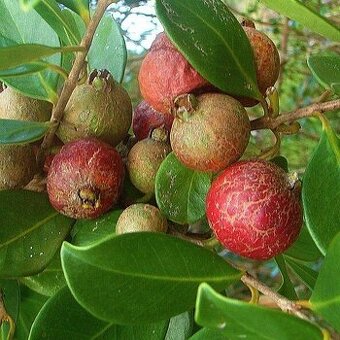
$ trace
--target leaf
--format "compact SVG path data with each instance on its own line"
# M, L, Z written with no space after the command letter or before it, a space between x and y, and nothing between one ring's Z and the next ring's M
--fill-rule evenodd
M66 286L54 296L50 298L38 315L34 323L30 333L29 340L39 340L43 338L54 339L75 339L79 340L96 339L104 339L117 340L126 339L153 340L164 339L169 324L169 320L162 321L157 323L132 326L123 326L99 320L89 313L78 304Z
M44 70L49 67L49 63L39 62L32 62L32 63L21 65L14 68L12 68L0 71L0 79L6 81L6 77L10 77L23 76L34 73L40 72Z
M61 254L63 270L69 287L78 302L86 309L98 318L120 324L129 324L153 322L163 320L188 310L194 305L198 285L202 282L208 282L218 290L222 290L229 284L240 279L241 273L231 267L219 256L201 247L166 234L143 232L123 234L107 240L91 247L77 247L65 242L62 247Z
M52 296L63 287L66 286L66 281L62 269L61 265L61 261L59 252L57 252L52 260L49 264L41 273L31 276L21 278L21 282L34 291L42 295L47 296Z
M49 263L65 238L68 233L73 222L71 219L57 213L50 205L46 194L39 193L22 190L0 192L0 277L15 277L28 276L42 271Z
M228 340L229 338L224 335L220 330L216 330L207 328L202 328L201 330L196 333L191 337L190 336L190 340L208 340L206 339L213 340Z
M15 339L28 339L29 332L32 324L36 316L40 310L43 306L47 298L30 290L27 287L21 286L21 296L19 317L16 326Z
M290 279L287 269L286 265L285 260L282 255L280 255L275 257L275 261L277 264L282 276L282 283L278 291L280 294L286 297L291 300L296 300L299 298L298 297L295 291L294 286Z
M221 90L231 94L261 99L261 95L257 87L255 66L251 47L243 29L237 20L222 1L210 0L156 0L156 13L170 39L197 71L206 79Z
M318 272L317 272L306 265L294 259L292 259L286 256L284 256L285 260L288 265L298 277L309 289L313 291L318 275Z
M35 9L40 16L46 21L57 34L62 41L67 45L78 45L81 40L81 36L79 31L74 21L70 20L71 17L65 16L64 12L60 8L57 1L53 0L43 0L35 6Z
M105 214L94 220L77 220L73 228L71 233L72 237L72 243L77 246L87 246L95 243L111 236L115 236L115 229L117 221L122 211L123 210L115 210Z
M38 3L42 1L43 0L19 0L20 4L21 7L23 11L28 11L33 9Z
M21 144L33 142L38 140L43 137L50 127L50 122L42 122L26 121L18 120L0 119L0 144Z
M304 224L298 238L284 253L286 255L295 259L308 262L313 262L321 258L322 255L317 247L308 230Z
M324 87L333 91L340 96L340 56L336 54L332 55L324 55L318 54L320 55L313 55L307 59L307 63L314 76L320 84Z
M89 65L91 70L96 69L107 69L117 82L122 82L124 74L127 58L127 53L124 39L119 26L111 15L107 13L101 20L94 37L88 56Z
M155 183L155 194L158 207L167 218L172 221L181 224L189 224L199 221L205 214L205 199L211 184L211 174L195 171L187 168L179 162L173 153L170 153L162 163L157 173Z
M340 279L339 272L340 268L339 264L340 252L340 233L333 240L328 248L326 256L314 288L310 301L312 310L319 314L335 328L339 333L340 329Z
M18 66L48 56L52 55L56 53L64 52L79 51L83 49L80 47L62 47L64 48L46 46L37 44L23 44L21 45L11 46L3 48L0 48L0 70L4 70Z
M90 19L89 5L89 1L87 0L57 0L58 3L62 4L70 9L76 13L82 18L86 25L89 23Z
M5 38L11 40L16 44L30 44L30 43L42 45L59 46L59 41L57 35L49 26L35 11L23 12L21 9L18 1L6 0L0 0L0 11L2 20L0 22L0 36L7 37ZM49 70L46 70L35 74L19 77L6 77L3 81L25 95L35 98L55 102L57 98L57 90L58 74ZM44 59L44 61L59 66L61 59L60 54L56 54Z
M20 290L19 285L17 280L0 280L0 292L2 296L5 308L7 313L12 319L15 323L17 321L19 313L20 297ZM8 322L0 323L0 339L8 339L8 335L10 328Z
M171 318L169 323L167 332L165 336L164 340L185 340L189 338L192 333L193 325L193 313L189 312L186 312Z
M340 218L340 210L337 205L340 200L340 192L339 188L340 178L340 141L324 117L322 118L323 126L323 130L320 141L306 169L303 180L302 193L302 197L304 209L305 221L311 235L321 252L325 254L327 248L331 241L340 230L339 224Z
M228 339L236 339L245 338L251 340L271 339L280 340L289 340L294 339L298 340L313 339L323 339L321 330L314 325L306 321L280 311L271 309L237 300L225 297L217 293L208 284L204 283L199 286L196 307L195 320L200 325L213 330L219 330Z
M325 37L334 41L340 41L340 32L339 28L315 11L308 7L303 4L302 1L294 0L260 0L263 4L275 11L281 14L299 22L301 24L313 32L317 33Z

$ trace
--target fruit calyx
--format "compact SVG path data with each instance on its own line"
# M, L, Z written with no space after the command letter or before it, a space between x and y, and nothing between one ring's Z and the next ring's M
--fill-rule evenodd
M97 189L90 187L85 187L83 188L78 190L78 195L81 201L82 207L85 209L96 209L99 207L100 203L100 191Z
M99 69L101 70L94 69L90 74L88 78L88 84L93 86L99 91L110 92L112 91L115 84L113 78L111 74L108 70L104 69Z
M242 20L241 25L241 26L246 27L254 28L255 30L256 26L255 28L255 23L251 20L245 18L245 19Z
M150 134L150 138L158 142L165 142L165 143L169 142L169 133L164 124L163 125L159 127L152 130Z
M196 109L198 105L198 101L194 95L192 94L183 94L176 97L173 103L173 112L175 116L184 121L187 121Z

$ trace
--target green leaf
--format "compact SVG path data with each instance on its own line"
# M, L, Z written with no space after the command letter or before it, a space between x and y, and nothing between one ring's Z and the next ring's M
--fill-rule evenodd
M311 236L307 227L303 225L298 238L284 253L286 255L295 259L308 262L313 262L321 258L322 256L314 241Z
M275 11L292 19L297 21L304 26L313 32L317 33L325 37L334 41L340 41L340 31L338 27L332 23L315 11L308 7L304 5L302 1L294 0L260 0L263 4Z
M275 257L275 260L281 273L282 277L282 283L278 291L280 294L286 297L291 300L296 300L299 298L298 297L295 291L294 286L290 279L287 269L286 265L285 260L282 255L280 255Z
M317 81L324 87L333 91L340 96L340 56L335 54L333 55L319 55L313 55L307 59L307 63Z
M105 214L94 220L77 220L73 228L71 233L72 237L72 243L77 246L87 246L95 243L111 236L115 236L115 229L117 221L122 211L123 210L115 210Z
M156 13L170 39L197 71L212 84L224 91L231 94L261 99L261 95L257 87L255 66L251 47L243 29L237 20L222 1L210 0L156 0Z
M185 167L180 161L178 161L174 154L170 153L162 163L157 173L155 183L155 194L158 207L167 218L172 221L181 224L189 224L199 221L205 214L205 199L211 184L211 174L195 171Z
M0 36L5 37L10 40L15 44L34 44L55 46L59 46L59 41L57 36L47 23L34 11L24 12L21 9L18 1L6 0L0 0L0 11L2 20L0 22ZM46 70L38 73L26 76L12 78L8 77L2 80L25 95L35 98L55 102L57 98L57 90L58 74L49 70ZM61 58L59 53L43 59L44 61L59 66Z
M6 81L6 78L9 77L23 76L34 73L40 72L44 70L49 67L49 63L39 62L33 62L35 63L31 63L18 66L17 67L4 70L0 71L0 79Z
M17 321L19 313L20 297L20 290L19 285L17 280L0 280L0 292L1 292L5 308L7 313L12 319L15 323ZM8 335L10 328L8 322L4 322L1 324L0 322L0 339L8 339Z
M317 272L301 262L294 259L292 259L286 256L284 256L285 260L288 265L294 272L298 277L309 289L313 291L318 275L318 272Z
M24 286L21 286L21 293L20 310L18 320L16 326L15 339L28 339L29 333L33 322L36 316L46 301L46 297L36 293Z
M42 122L26 121L18 120L0 119L0 144L21 144L33 142L38 140L42 138L48 130L50 126L50 122Z
M288 160L283 156L277 156L273 158L269 161L275 164L281 168L286 172L290 171L289 170L288 164Z
M65 16L64 12L60 8L57 1L53 0L43 0L35 6L35 9L39 14L51 27L57 34L62 41L67 45L76 45L80 43L81 37L80 33L74 21L69 19L71 17Z
M319 314L335 328L339 333L340 329L340 278L339 274L340 268L340 264L339 260L340 256L340 232L333 240L328 248L326 256L314 288L310 301L312 310Z
M89 4L89 0L57 0L58 3L62 4L70 9L76 13L82 18L86 25L87 24L88 24L90 20Z
M340 200L340 192L339 188L340 178L340 141L324 117L323 119L323 132L319 143L306 169L303 180L302 193L302 197L306 224L316 244L322 253L325 254L327 248L333 238L340 230L339 224L340 218L340 210L337 205Z
M166 234L143 232L125 234L109 239L92 247L76 247L64 242L61 252L62 264L67 283L76 299L82 306L98 318L120 324L129 324L153 322L163 320L183 312L193 307L198 286L202 282L208 282L218 290L222 290L229 284L240 279L241 273L231 267L219 256L201 247Z
M167 332L165 336L164 340L185 340L189 338L192 333L193 327L193 313L189 312L186 312L171 318L169 323Z
M208 284L204 283L199 286L196 308L195 320L200 325L215 330L219 330L228 339L236 339L245 338L251 340L271 339L280 340L289 340L294 339L298 340L313 339L323 339L321 330L314 325L306 321L280 311L271 309L237 300L225 297L217 293Z
M20 4L21 7L23 11L28 11L33 9L38 3L42 1L43 0L19 0Z
M52 55L56 53L64 52L79 51L83 49L80 47L52 47L43 45L35 44L23 44L21 45L11 46L0 48L0 70L4 70L37 60L44 57Z
M127 56L125 42L119 26L111 15L107 14L102 18L95 35L89 53L88 58L90 69L107 69L112 75L117 82L121 82L123 78L126 64Z
M15 277L28 276L42 271L49 263L65 238L69 231L73 221L66 217L57 213L51 206L49 202L46 194L20 190L16 191L0 191L0 277Z
M202 328L201 330L196 333L191 337L190 336L190 340L208 340L206 339L213 340L228 340L229 338L230 337L226 337L220 330L216 330L207 328Z
M31 276L21 278L21 282L34 291L42 295L49 296L53 295L63 287L67 284L63 273L61 265L61 261L59 252L57 252L52 260L49 264L41 273Z
M101 339L119 340L126 339L151 340L166 339L167 331L172 320L176 321L181 315L170 320L161 321L157 323L132 326L123 326L110 323L97 319L78 304L66 286L54 296L49 299L35 320L30 333L29 340L39 340L43 338L52 339L78 339L76 340ZM182 338L177 338L173 340L179 340Z

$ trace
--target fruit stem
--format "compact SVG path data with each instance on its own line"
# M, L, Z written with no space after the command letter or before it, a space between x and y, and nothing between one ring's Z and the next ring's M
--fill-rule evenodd
M96 10L89 24L80 44L80 47L85 48L81 51L77 52L74 63L69 75L64 84L59 99L53 109L51 117L52 126L45 136L38 153L37 158L38 164L42 165L45 153L52 144L54 135L63 116L64 110L69 99L73 91L76 86L88 52L92 42L95 31L108 6L115 1L113 0L99 0Z
M3 299L3 294L1 290L0 291L0 327L3 321L4 322L8 322L9 324L9 331L7 336L7 340L9 340L14 339L15 327L15 323L11 317L6 311Z

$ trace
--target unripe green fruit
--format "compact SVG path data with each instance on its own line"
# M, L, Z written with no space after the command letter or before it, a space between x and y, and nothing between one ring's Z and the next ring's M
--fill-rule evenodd
M159 232L166 233L168 227L166 218L162 215L158 208L149 204L137 203L139 204L134 204L125 209L120 216L117 222L116 229L116 233L120 234L132 232L142 232L146 231L151 232Z
M108 72L103 71L94 76L90 76L88 83L76 86L65 109L64 115L57 131L57 135L65 144L74 140L89 137L94 137L115 146L126 137L132 121L132 105L129 95L121 85L114 81Z
M170 145L165 141L156 139L152 138L147 138L136 143L131 149L128 155L127 168L131 182L137 189L146 194L149 193L153 193L155 189L155 177L160 165L167 155L171 150Z

